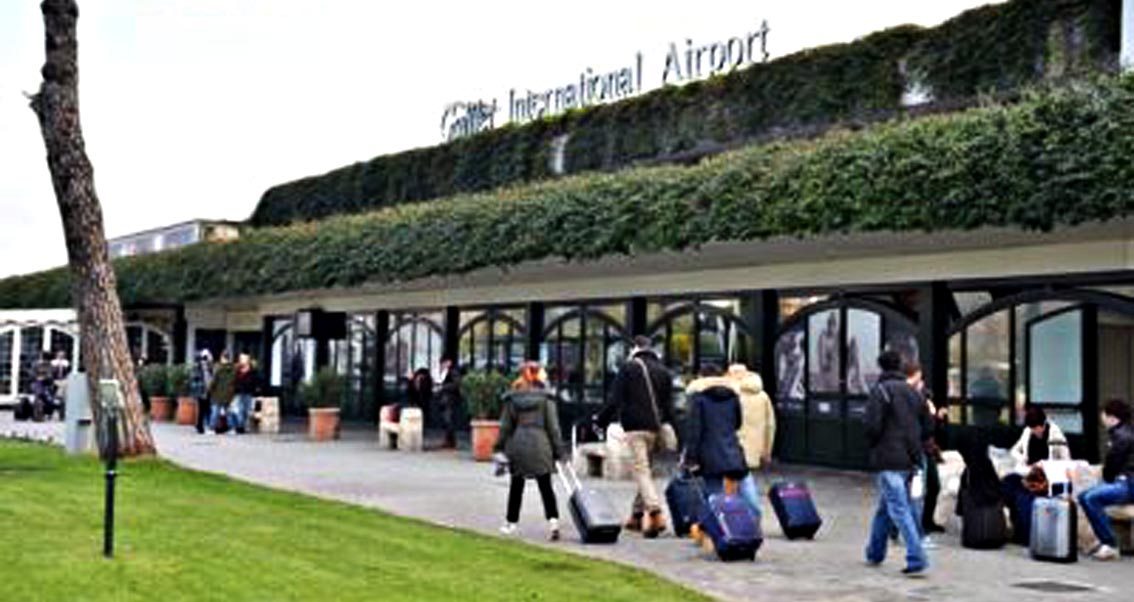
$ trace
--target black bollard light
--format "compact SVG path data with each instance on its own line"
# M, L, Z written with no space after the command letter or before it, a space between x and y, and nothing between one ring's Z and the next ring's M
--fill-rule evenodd
M107 408L107 432L105 440L107 447L104 456L106 463L106 487L104 521L104 557L113 559L114 537L114 500L116 473L116 464L118 452L117 409L113 406Z

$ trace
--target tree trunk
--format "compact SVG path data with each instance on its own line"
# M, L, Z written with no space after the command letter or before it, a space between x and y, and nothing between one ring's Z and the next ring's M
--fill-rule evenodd
M45 26L46 61L42 69L43 82L38 93L31 98L31 106L38 117L47 152L47 158L55 194L63 223L72 279L72 302L77 305L80 325L81 354L85 361L96 428L102 428L105 409L100 402L98 382L103 378L114 378L121 384L124 405L118 409L119 453L123 455L150 454L155 447L145 416L128 346L113 268L110 262L104 231L101 207L94 188L92 166L86 154L81 128L78 96L77 29L78 8L74 0L44 0L41 5Z

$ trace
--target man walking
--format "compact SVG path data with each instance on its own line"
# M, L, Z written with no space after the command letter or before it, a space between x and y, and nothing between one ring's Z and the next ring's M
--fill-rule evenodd
M615 420L620 421L633 455L633 475L638 488L633 504L631 516L625 525L628 530L641 531L646 538L655 538L667 528L659 496L651 473L651 454L658 442L659 433L664 423L673 424L671 375L651 348L651 341L642 335L634 338L634 345L628 360L621 368L612 386L612 398L594 419L602 427Z
M882 373L867 402L864 425L871 465L877 471L876 480L878 500L865 553L867 563L876 566L884 561L887 549L889 526L895 524L907 547L906 566L902 572L909 576L922 576L928 568L928 562L910 500L907 482L921 461L921 443L919 425L914 409L921 400L909 385L902 370L902 360L898 352L887 350L877 360Z

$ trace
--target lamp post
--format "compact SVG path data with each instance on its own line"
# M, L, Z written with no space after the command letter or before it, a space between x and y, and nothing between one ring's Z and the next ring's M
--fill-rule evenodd
M111 406L106 409L107 420L106 425L106 446L104 457L106 464L105 477L106 481L104 519L104 537L103 554L105 558L113 558L114 538L114 501L117 457L118 453L117 412L117 406Z

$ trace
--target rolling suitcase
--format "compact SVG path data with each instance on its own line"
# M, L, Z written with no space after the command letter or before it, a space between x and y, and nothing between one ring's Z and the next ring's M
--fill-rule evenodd
M1058 498L1037 498L1034 502L1029 546L1032 558L1037 560L1067 563L1078 562L1078 525L1077 506L1071 499L1060 497Z
M797 481L781 481L772 485L768 494L769 500L785 536L790 540L801 538L813 539L822 523L809 491L804 483Z
M763 541L758 520L748 503L739 495L727 492L709 496L702 508L700 527L703 533L711 540L718 558L723 561L744 560L754 560L757 552Z
M1002 548L1008 541L1007 523L1004 513L1004 503L998 503L990 505L978 505L969 491L968 484L968 472L964 472L963 485L960 493L961 497L960 502L962 521L961 543L963 547L973 549L995 549Z
M683 470L676 474L666 486L665 495L673 527L677 536L682 537L689 535L691 526L699 520L704 502L701 491L697 487L693 476Z
M611 544L616 543L622 528L619 516L609 499L600 491L583 487L571 465L560 463L557 473L565 490L568 494L568 505L570 514L583 543L592 544Z

